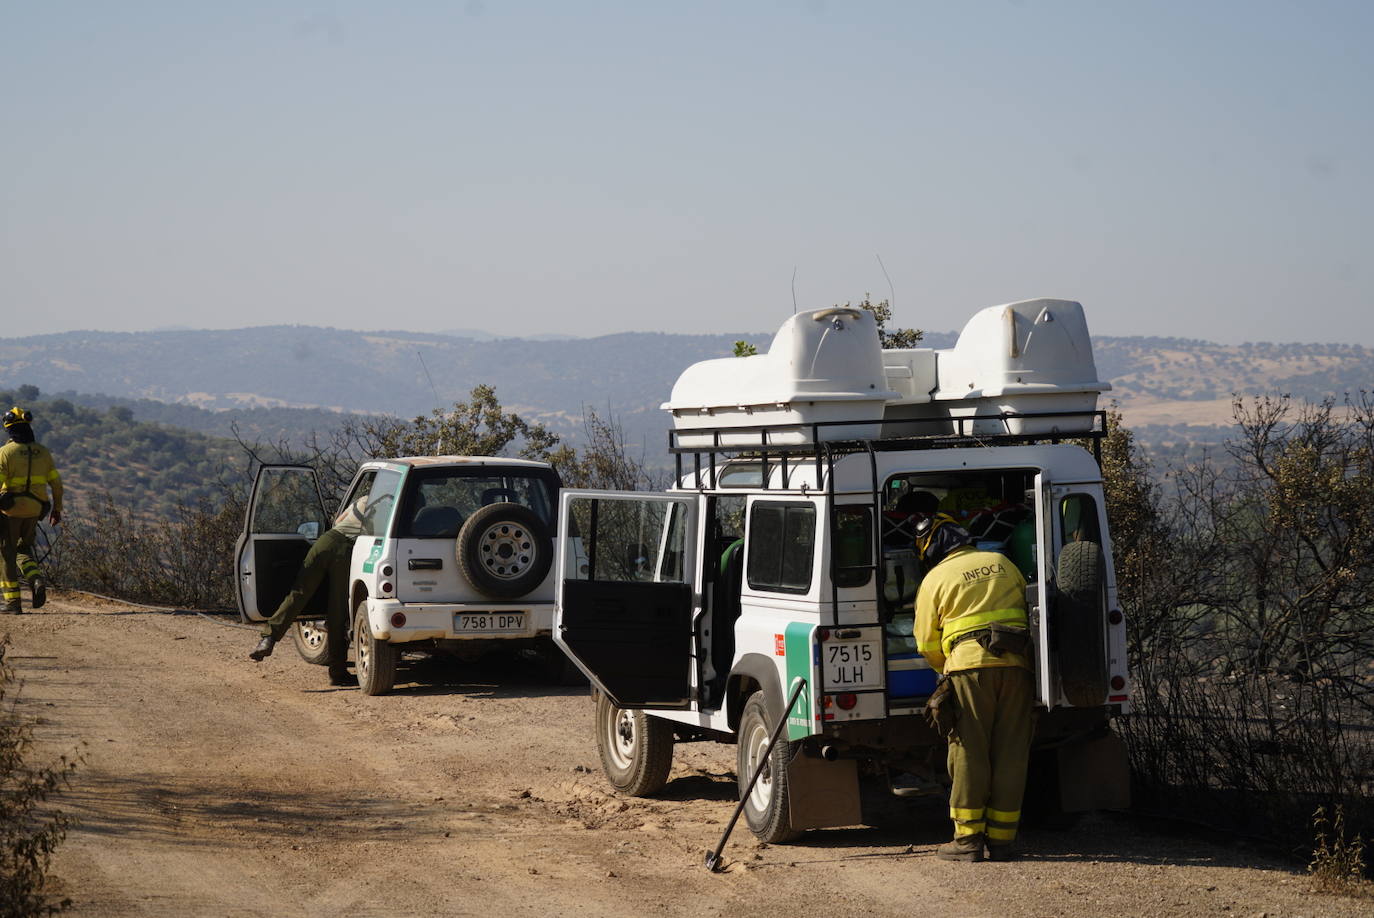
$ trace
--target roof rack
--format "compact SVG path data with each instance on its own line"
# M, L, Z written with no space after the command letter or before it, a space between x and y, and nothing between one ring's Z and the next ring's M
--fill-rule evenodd
M868 438L829 437L822 434L862 425L873 426L872 422L831 421L704 429L669 429L669 452L674 456L676 481L684 480L684 456L692 456L693 480L700 489L704 471L709 482L703 487L716 488L715 469L720 462L743 457L760 460L765 466L772 460L779 462L786 482L790 466L814 459L819 481L824 463L833 464L835 459L848 454L972 447L990 447L1047 442L1056 444L1076 440L1091 440L1094 458L1101 466L1101 442L1108 433L1105 409L1033 413L1009 412L963 417L935 417L880 421L882 426L904 428L902 435ZM1079 427L1089 420L1088 429L1042 433L1009 433L1010 421L1051 421L1058 418L1074 419ZM710 436L709 444L682 445L683 435L694 440ZM779 442L783 436L796 441L800 433L810 435L801 442ZM987 432L987 428L1000 422L1003 432ZM931 428L930 433L906 432L923 427Z

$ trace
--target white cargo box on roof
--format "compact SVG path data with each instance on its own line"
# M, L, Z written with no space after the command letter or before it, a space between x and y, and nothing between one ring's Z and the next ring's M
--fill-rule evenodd
M938 385L932 400L955 418L996 416L1004 412L1031 414L1084 412L1072 416L1032 419L991 420L976 422L973 433L1045 434L1079 432L1090 429L1098 395L1112 386L1098 379L1083 307L1074 301L1040 298L984 309L975 314L966 325L952 349L938 351Z
M980 310L966 325L952 349L881 349L873 314L845 307L801 312L784 322L766 354L698 362L682 373L663 408L672 412L680 446L693 448L765 445L758 428L768 426L766 445L790 445L810 442L943 433L1035 435L1068 434L1092 430L1098 395L1111 385L1098 379L1082 307L1074 301L1040 298Z
M806 424L851 421L856 423L820 429L820 439L853 439L877 437L885 405L900 394L888 388L874 315L862 310L838 307L797 313L780 327L766 354L701 361L683 371L663 408L672 412L676 429L701 433L681 433L678 443L684 447L745 446L758 442L758 434L728 431L763 426L796 425L796 430L776 432L768 438L771 445L808 443L813 436Z

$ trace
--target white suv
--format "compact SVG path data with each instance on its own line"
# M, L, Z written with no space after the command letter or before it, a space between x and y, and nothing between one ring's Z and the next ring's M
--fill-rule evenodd
M342 506L366 496L370 522L354 546L347 587L351 637L360 687L365 694L385 694L394 686L400 650L443 650L471 659L499 642L521 641L543 652L551 651L553 530L560 479L548 463L506 458L443 456L368 461L359 468ZM329 524L313 468L297 465L263 465L258 472L235 558L241 618L248 623L269 618L290 587L310 544ZM321 590L292 631L300 655L314 664L327 662L326 590Z

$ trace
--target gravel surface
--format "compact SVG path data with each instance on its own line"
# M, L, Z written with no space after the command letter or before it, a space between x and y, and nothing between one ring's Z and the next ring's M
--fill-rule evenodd
M81 749L87 760L61 805L81 821L54 859L55 884L83 916L280 916L567 915L1088 916L1133 915L1363 916L1374 914L1374 902L1318 895L1300 870L1240 844L1167 831L1121 815L1091 815L1071 831L1026 830L1023 860L1006 864L959 864L937 861L932 852L950 831L940 803L878 799L874 827L819 831L789 846L761 846L741 825L726 850L727 870L713 876L701 864L730 817L734 800L733 747L703 743L679 746L669 787L654 800L616 797L600 775L587 690L547 685L533 666L516 661L415 667L393 695L375 698L327 685L324 668L305 664L288 642L261 665L246 659L256 634L189 612L155 612L77 595L57 594L40 613L0 617L23 688L19 709L37 719L41 755Z

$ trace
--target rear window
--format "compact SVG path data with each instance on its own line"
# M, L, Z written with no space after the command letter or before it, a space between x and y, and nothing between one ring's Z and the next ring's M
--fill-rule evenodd
M553 532L559 479L552 470L534 468L517 470L475 466L465 467L417 469L410 474L401 517L395 531L398 538L455 538L464 521L474 512L489 504L505 502L518 504L532 510Z

